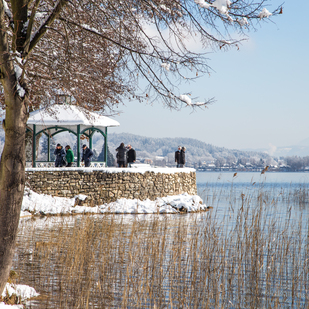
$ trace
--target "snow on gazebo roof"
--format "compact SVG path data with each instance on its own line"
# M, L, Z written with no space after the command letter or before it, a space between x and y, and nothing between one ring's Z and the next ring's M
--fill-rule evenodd
M91 112L84 108L79 106L67 104L54 104L50 106L30 113L27 123L28 129L32 130L33 139L32 140L33 150L36 146L36 136L43 132L49 138L59 133L67 131L76 135L77 137L77 166L79 167L81 158L79 149L81 134L85 134L89 141L90 148L92 144L92 136L96 130L97 131L101 132L104 137L105 157L105 163L107 159L107 127L120 126L119 122L107 117L94 112ZM32 158L33 166L36 167L36 151L32 151ZM50 161L49 156L47 161Z
M31 127L34 125L46 127L54 126L69 127L71 128L80 125L84 128L87 127L113 127L121 125L117 121L107 117L94 112L91 112L84 108L79 106L74 105L62 104L54 104L54 105L31 112L28 120L27 125Z

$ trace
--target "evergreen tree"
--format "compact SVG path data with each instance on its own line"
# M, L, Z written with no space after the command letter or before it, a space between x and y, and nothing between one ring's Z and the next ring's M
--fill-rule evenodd
M108 145L107 148L107 166L112 167L110 166L115 166L115 159L113 155L110 151ZM105 157L104 144L103 144L101 152L96 160L100 162L105 161Z
M54 161L55 159L54 151L56 147L56 143L54 139L52 138L50 138L50 150L49 148L50 156L50 161ZM47 137L45 137L42 143L42 147L41 151L46 155L46 161L48 157L48 141Z

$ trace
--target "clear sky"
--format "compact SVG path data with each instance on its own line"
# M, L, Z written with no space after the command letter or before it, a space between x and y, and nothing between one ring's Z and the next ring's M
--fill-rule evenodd
M209 55L210 60L209 64L215 72L210 76L204 76L189 86L184 84L185 92L192 91L192 97L198 97L202 100L214 97L217 101L206 109L194 111L187 107L179 111L171 111L159 103L152 106L135 102L129 102L119 108L120 115L114 118L121 123L119 128L110 128L108 132L127 132L144 136L155 137L192 137L217 146L240 149L266 149L294 145L309 137L309 28L308 23L309 1L305 0L287 0L283 6L283 14L272 18L273 22L262 22L261 26L257 25L257 31L252 30L249 34L249 41L241 46L240 50L221 51ZM275 0L269 2L268 10L271 11L283 2Z

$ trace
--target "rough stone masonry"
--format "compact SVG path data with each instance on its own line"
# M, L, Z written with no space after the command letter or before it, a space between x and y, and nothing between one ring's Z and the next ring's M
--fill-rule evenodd
M139 171L139 169L124 169L120 171L116 169L96 169L74 168L59 169L55 168L51 169L28 168L26 172L27 186L37 193L63 197L68 197L72 198L79 194L83 194L88 196L88 203L95 205L99 205L115 201L120 198L137 199L143 200L147 199L154 200L158 197L181 194L186 192L191 195L197 194L196 181L196 174L194 169L165 169L163 173L152 170L146 171Z

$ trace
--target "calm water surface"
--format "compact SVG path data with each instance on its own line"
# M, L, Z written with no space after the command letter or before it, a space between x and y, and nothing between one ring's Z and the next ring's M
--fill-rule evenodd
M288 206L292 207L295 214L308 216L309 208L308 192L309 186L309 173L267 173L263 174L256 172L238 172L235 176L235 172L197 172L197 183L198 193L203 199L207 205L212 206L222 215L231 207L237 206L236 202L242 199L249 199L256 200L259 196L263 195L265 202L271 203L272 202L280 203L280 207L276 208L276 213L281 212L285 213Z
M197 183L198 193L208 206L212 206L213 210L207 213L180 215L144 215L92 216L93 220L98 224L110 224L115 221L121 228L125 227L117 236L120 243L127 243L127 238L135 221L140 223L140 233L145 232L145 237L149 237L149 227L154 218L158 218L173 237L179 230L179 226L185 226L189 235L190 226L204 228L208 226L210 216L227 227L227 231L232 231L238 221L237 212L242 208L250 208L255 209L256 205L260 205L266 218L273 218L283 226L288 219L306 227L309 215L308 191L309 183L309 173L268 173L264 174L247 172L240 172L236 174L231 172L197 172ZM72 217L55 217L21 221L20 230L17 241L17 250L14 260L14 269L20 273L20 283L32 285L43 295L43 299L32 301L29 306L33 308L74 308L78 305L73 302L64 302L59 299L65 296L60 284L62 280L60 274L64 267L59 262L52 251L53 242L61 241L61 232L75 228L80 224L82 229L84 224L82 215ZM234 285L229 283L230 298L224 299L221 292L222 299L218 300L214 295L214 303L219 303L221 308L254 308L257 303L251 304L252 292L251 283L246 283L239 287L235 280ZM118 291L125 288L127 268L119 267L119 278L113 283L117 288L117 292L113 290L113 300L107 305L99 304L100 294L94 297L89 308L132 308L136 306L123 305L123 295ZM303 291L299 291L298 303L290 300L286 291L276 291L275 279L271 283L278 296L279 308L308 308L308 299L304 296ZM162 298L157 308L171 308L170 299L173 289L169 280L163 279ZM276 304L266 299L269 296L260 294L259 298L261 309L266 304ZM154 308L154 303L151 299L140 303L140 308ZM295 267L289 263L286 267L285 278ZM270 233L272 227L267 223L263 231L267 234ZM300 237L306 237L309 229L303 228ZM261 286L269 284L266 274L262 281ZM301 244L299 250L306 250L299 255L305 256L307 249ZM185 278L175 282L176 286L182 286L182 280L190 280ZM297 269L293 276L301 276L301 272ZM165 257L167 261L171 253L168 249ZM191 299L187 304L188 309L194 303ZM117 257L121 252L122 244L118 253L113 257ZM162 265L163 269L168 269L168 265ZM253 215L248 210L248 218ZM242 276L251 276L251 272ZM42 252L41 245L46 246ZM70 292L69 298L75 296ZM99 252L92 253L88 252L99 256ZM195 308L203 308L200 304ZM216 308L215 304L208 308ZM200 289L195 286L196 291ZM142 228L145 223L146 228Z

